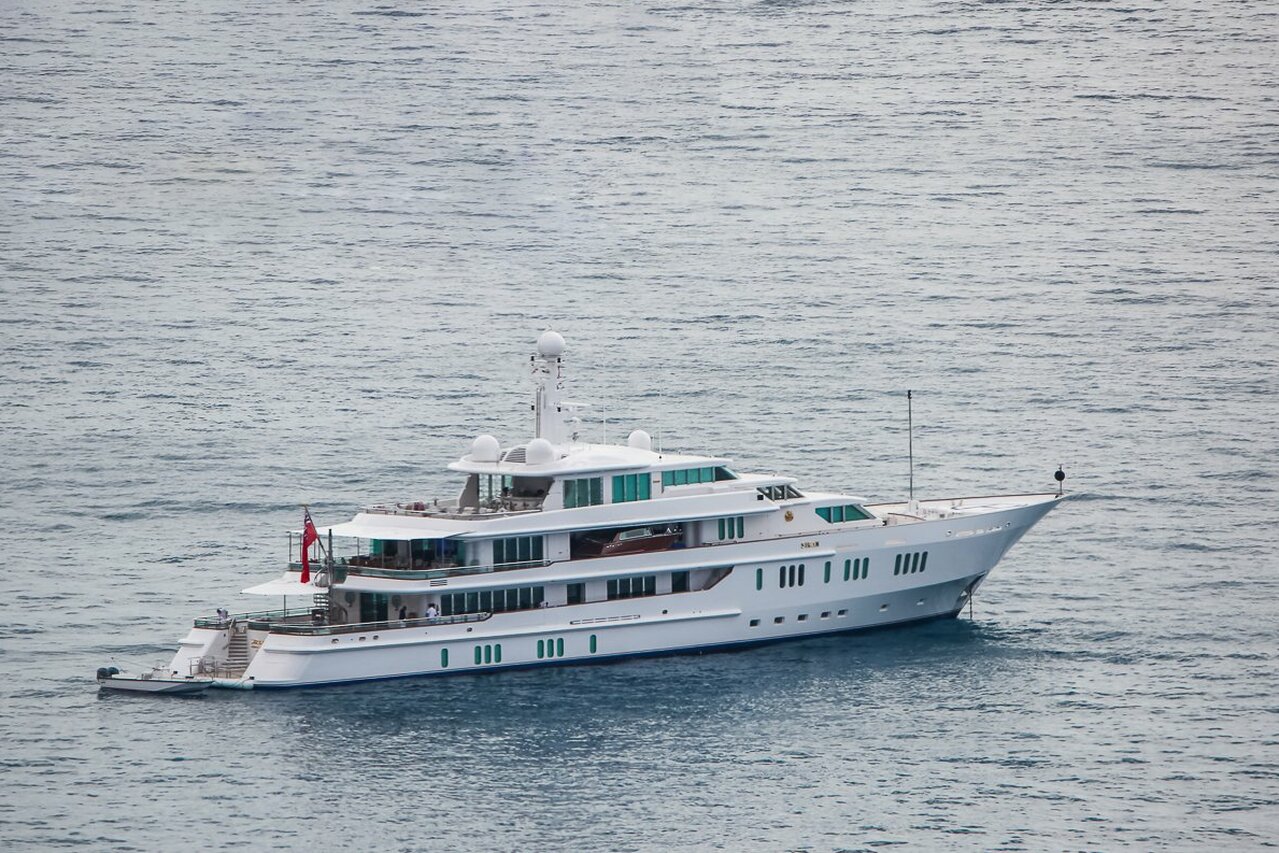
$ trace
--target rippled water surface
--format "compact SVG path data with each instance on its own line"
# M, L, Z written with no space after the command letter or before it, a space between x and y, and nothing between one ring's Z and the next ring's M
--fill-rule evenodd
M0 519L7 541L0 615L0 847L172 850L176 839L267 849L498 850L804 849L1252 849L1279 845L1279 579L1276 567L1279 155L1274 77L1279 14L1267 3L693 2L689 3L15 3L0 9ZM456 484L443 468L481 430L512 444L529 436L525 366L533 337L548 324L566 334L573 396L592 402L592 437L646 427L669 448L726 453L744 470L787 471L806 484L891 500L906 489L904 389L914 388L918 492L933 496L1046 490L1059 463L1074 495L1014 549L963 619L728 654L277 693L221 693L187 701L97 695L91 672L102 663L165 660L196 614L251 604L235 592L278 571L301 501L335 521L364 501L451 493Z

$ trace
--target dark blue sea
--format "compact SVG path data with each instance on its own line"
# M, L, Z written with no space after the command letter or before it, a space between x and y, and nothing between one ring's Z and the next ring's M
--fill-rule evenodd
M0 847L11 851L220 849L458 851L1250 850L1279 846L1279 284L1279 107L1275 85L1279 10L1258 2L566 2L15 2L0 8L0 523ZM279 574L304 502L322 523L342 520L363 503L455 493L458 482L443 468L484 431L511 445L531 437L527 357L546 326L567 337L570 396L592 403L584 430L594 440L646 428L669 449L724 453L742 470L790 472L805 486L896 500L908 489L906 389L914 390L915 492L924 497L1051 490L1060 464L1072 497L1014 548L961 619L723 654L274 693L219 692L189 701L98 695L95 667L167 660L196 615L257 604L237 590Z

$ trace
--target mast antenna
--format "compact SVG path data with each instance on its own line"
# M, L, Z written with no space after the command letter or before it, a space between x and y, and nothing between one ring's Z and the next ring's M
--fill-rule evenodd
M912 404L913 393L909 388L907 391L908 409L908 447L909 469L909 500L913 501L913 402Z

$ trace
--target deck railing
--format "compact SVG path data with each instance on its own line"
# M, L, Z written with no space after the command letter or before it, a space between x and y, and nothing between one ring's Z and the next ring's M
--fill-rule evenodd
M431 627L465 623L481 622L490 618L491 614L486 612L451 616L431 617L423 617L400 620L386 620L358 623L329 625L275 623L268 620L250 621L248 627L252 630L265 630L271 633L306 636L317 636L422 627Z
M541 568L551 565L553 561L543 560L472 566L456 566L421 569L396 568L388 566L372 566L342 562L340 558L334 566L335 573L371 577L405 580L425 580L533 568ZM291 562L288 566L290 571L301 571L301 562ZM312 567L314 573L325 569Z
M198 618L194 620L194 627L216 629L228 627L232 621L239 622L268 621L302 617L311 618L312 608L306 608L292 608L285 610L259 611L235 614L231 614L227 620L221 620L216 616Z

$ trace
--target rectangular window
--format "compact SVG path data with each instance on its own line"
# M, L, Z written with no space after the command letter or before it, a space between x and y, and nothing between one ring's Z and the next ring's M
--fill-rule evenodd
M808 616L807 614L801 614L797 617L797 621L798 621L802 622L807 620Z
M838 523L869 519L870 515L856 505L847 505L822 507L816 508L815 512L828 523Z
M656 595L656 575L648 575L625 578L611 579L606 582L607 598L611 600Z
M602 487L602 478L584 478L580 479L563 481L564 493L564 508L573 508L603 504Z
M671 588L672 593L680 593L689 591L689 571L679 571L672 573L671 577L672 581Z
M543 560L544 552L544 536L525 536L494 540L493 545L493 564L499 565L523 562L539 562Z
M728 518L722 518L717 520L718 538L721 542L727 539L740 538L744 538L744 517L730 517Z
M613 490L612 499L614 503L629 502L640 500L648 500L651 496L651 484L649 474L639 474L619 475L612 477L612 486Z
M784 617L779 616L774 618L774 623L777 624L783 624L784 622Z
M758 627L760 620L758 619L751 619L749 623L749 627Z
M573 583L567 585L567 604L572 605L584 603L584 583Z

